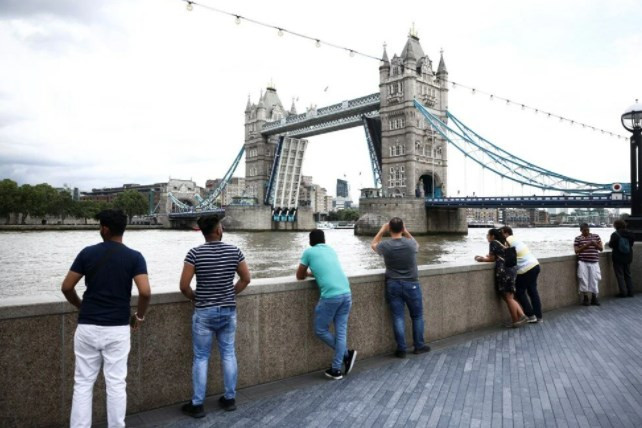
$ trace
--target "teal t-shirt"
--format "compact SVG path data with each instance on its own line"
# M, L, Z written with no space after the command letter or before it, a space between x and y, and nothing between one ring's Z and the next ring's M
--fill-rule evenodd
M349 282L339 262L336 252L330 247L325 244L316 244L315 246L307 248L304 252L301 258L300 263L310 268L320 289L321 298L329 298L344 294L351 292Z

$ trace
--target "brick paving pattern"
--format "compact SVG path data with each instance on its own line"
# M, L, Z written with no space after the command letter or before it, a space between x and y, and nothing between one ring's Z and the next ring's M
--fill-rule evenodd
M321 381L287 390L274 385L272 393L262 398L243 400L235 412L224 412L216 408L213 398L206 403L207 417L197 420L178 415L178 406L155 415L165 420L152 422L153 413L132 416L130 425L159 425L177 427L261 427L265 426L286 427L372 427L412 426L425 427L642 427L642 295L632 299L606 300L601 307L571 308L545 315L546 322L515 329L493 330L456 344L419 356L410 355L404 360L390 358L377 367L356 370L342 381Z

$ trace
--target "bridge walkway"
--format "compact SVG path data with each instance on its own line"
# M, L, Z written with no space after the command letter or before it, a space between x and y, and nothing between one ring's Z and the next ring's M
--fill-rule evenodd
M329 381L317 373L238 391L238 411L226 413L217 408L215 396L206 401L207 417L198 421L181 415L179 405L127 417L128 426L168 426L172 427L259 426L295 427L308 426L379 426L568 427L642 427L642 295L634 298L604 300L601 307L573 307L545 313L545 323L526 325L519 329L491 328L432 343L433 351L419 356L410 355L402 360L387 356L358 361L351 375L340 381Z

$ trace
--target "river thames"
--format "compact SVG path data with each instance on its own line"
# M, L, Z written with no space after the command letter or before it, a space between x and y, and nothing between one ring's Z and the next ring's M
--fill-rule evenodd
M23 296L47 296L60 295L60 285L74 258L83 247L100 242L98 231L35 231L31 232L0 232L0 298ZM253 279L289 276L293 278L301 254L308 245L308 232L226 232L222 240L240 247L246 256ZM146 259L152 288L177 288L184 257L189 249L203 242L202 233L193 231L149 230L130 230L124 234L124 243L142 253ZM416 237L419 244L418 263L424 265L463 262L474 263L473 256L487 254L486 229L471 229L467 236L438 235ZM346 273L350 275L384 267L382 259L370 249L371 237L354 236L353 230L326 230L326 242L336 250ZM579 228L526 228L514 229L515 235L526 243L537 257L573 254L573 238L579 234ZM600 235L605 245L614 229L609 228L596 228L591 231ZM80 282L77 290L84 291L84 281Z

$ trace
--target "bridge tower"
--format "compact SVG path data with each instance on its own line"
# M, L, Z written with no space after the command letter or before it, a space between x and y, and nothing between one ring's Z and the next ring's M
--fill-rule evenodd
M246 196L257 198L256 204L263 204L267 182L270 175L279 136L264 137L261 133L263 126L266 122L279 121L289 113L283 107L278 95L274 84L270 83L267 87L265 92L260 95L258 104L253 104L249 97L245 111L245 143L246 175Z
M423 51L418 35L413 26L409 33L407 41L400 55L394 55L390 61L384 45L383 61L379 69L380 75L380 116L382 124L382 184L384 196L413 198L421 196L445 196L447 187L447 143L434 132L414 106L413 99L417 99L444 121L448 102L448 74L443 57L442 51L437 71L434 71L432 60Z

